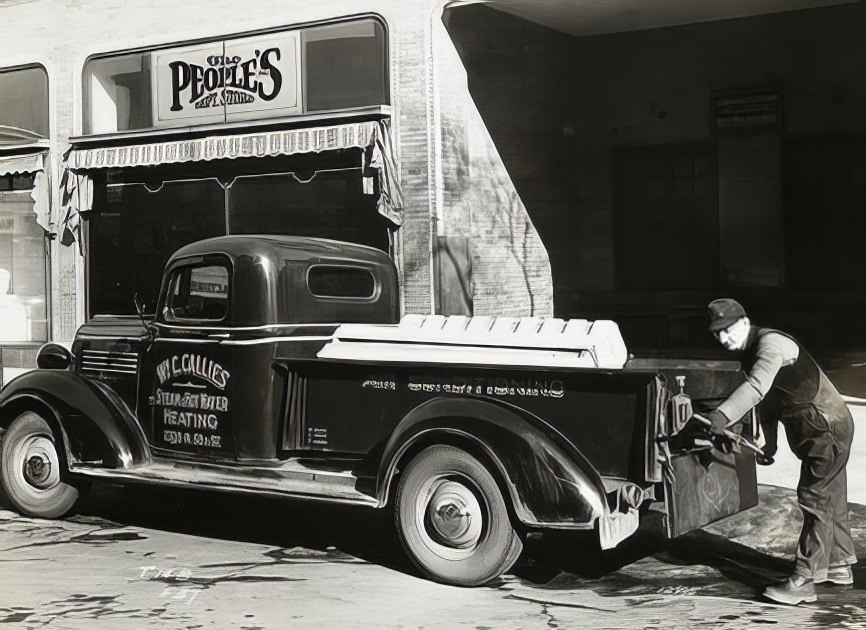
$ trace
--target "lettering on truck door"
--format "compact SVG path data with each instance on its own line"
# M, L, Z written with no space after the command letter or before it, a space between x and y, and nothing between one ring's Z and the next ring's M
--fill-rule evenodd
M150 351L144 375L149 413L140 415L150 418L149 439L154 447L173 452L206 455L222 458L235 458L233 420L231 347L219 343L227 336L229 313L229 262L222 257L209 257L173 267L170 272L161 311L157 316L160 332Z

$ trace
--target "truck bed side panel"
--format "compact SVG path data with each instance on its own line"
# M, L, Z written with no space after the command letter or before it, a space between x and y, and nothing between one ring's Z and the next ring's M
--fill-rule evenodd
M286 369L304 382L297 390L304 400L286 406L304 410L288 420L302 425L293 432L301 440L295 445L298 449L361 455L366 455L387 439L401 419L413 409L436 396L477 396L522 409L542 419L550 432L558 434L579 450L601 475L638 479L643 475L646 427L651 410L646 409L646 387L653 377L647 374L605 372L496 369L477 367L414 366L398 365L374 367L334 362L297 363L287 362Z

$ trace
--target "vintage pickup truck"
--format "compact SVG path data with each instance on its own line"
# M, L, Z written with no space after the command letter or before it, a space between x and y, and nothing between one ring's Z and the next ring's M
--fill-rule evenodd
M553 530L589 530L606 550L633 534L645 509L653 502L665 512L668 532L673 537L757 503L754 456L746 448L722 453L691 428L692 409L709 408L741 381L736 363L631 361L616 323L605 321L491 317L400 316L396 267L385 253L362 246L318 239L281 236L226 236L193 243L178 250L167 264L154 315L145 315L142 300L136 299L139 316L97 316L80 328L70 350L58 344L45 344L38 356L38 368L11 381L0 393L2 487L12 505L26 515L51 518L67 515L91 480L158 484L283 496L391 509L405 551L424 576L444 583L482 585L509 569L520 554L525 538Z

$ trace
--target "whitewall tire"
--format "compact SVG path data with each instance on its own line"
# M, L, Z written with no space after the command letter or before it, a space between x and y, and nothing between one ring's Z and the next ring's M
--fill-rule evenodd
M462 449L445 445L436 445L425 449L412 459L401 475L395 501L395 520L401 541L410 558L425 576L436 581L463 586L475 586L487 583L508 570L517 559L522 549L522 541L512 525L506 504L495 478L480 461Z
M25 412L13 420L5 434L0 452L0 481L7 498L14 508L25 515L46 518L58 518L71 512L80 496L77 487L63 481L67 474L61 468L61 459L57 450L63 445L54 435L48 423L39 415L33 412Z

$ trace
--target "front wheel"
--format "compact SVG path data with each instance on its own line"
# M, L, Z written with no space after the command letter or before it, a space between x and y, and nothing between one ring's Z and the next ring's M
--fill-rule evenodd
M401 476L395 502L395 520L402 544L413 562L427 577L440 582L463 586L477 586L488 582L508 570L518 558L522 549L522 541L510 522L507 507L496 481L484 465L467 452L451 446L437 445L426 449L413 458Z
M5 435L0 452L0 479L7 498L16 509L25 515L46 518L56 518L71 512L80 494L76 487L63 481L57 443L49 424L39 415L32 412L25 412L12 421Z

